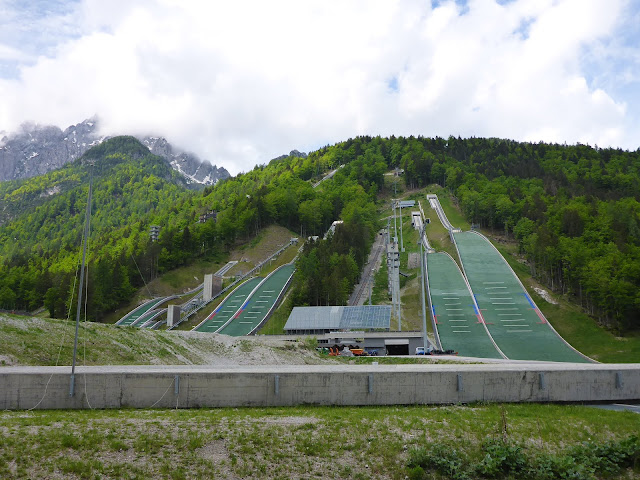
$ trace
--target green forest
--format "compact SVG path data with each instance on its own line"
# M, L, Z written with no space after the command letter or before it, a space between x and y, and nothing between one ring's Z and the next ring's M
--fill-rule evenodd
M592 147L520 142L491 138L359 137L314 151L306 157L292 156L275 160L201 191L190 190L170 166L131 137L117 137L91 149L83 158L58 171L24 181L0 183L0 308L31 311L45 304L53 316L66 317L78 263L89 177L93 169L94 189L90 243L89 316L98 320L131 297L144 281L198 258L221 258L238 242L250 239L266 225L279 224L303 236L318 235L321 240L308 244L300 257L292 294L295 305L343 304L353 288L379 225L377 210L384 187L383 174L395 166L404 169L407 187L416 189L437 183L450 191L469 222L516 241L535 278L555 292L566 295L602 322L621 332L640 329L640 152ZM310 181L343 164L332 179L314 189ZM199 215L209 210L217 211L217 220L198 224ZM345 221L326 241L321 239L334 220ZM149 226L161 225L159 242L150 242Z

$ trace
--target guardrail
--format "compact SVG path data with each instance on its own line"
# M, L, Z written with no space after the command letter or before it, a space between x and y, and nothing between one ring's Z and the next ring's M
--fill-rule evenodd
M421 239L425 249L426 249L427 253L435 253L435 249L430 246L428 239L426 235L426 224L425 222L426 218L420 201L418 201L418 204L421 216L422 224L421 228L422 234L422 239Z

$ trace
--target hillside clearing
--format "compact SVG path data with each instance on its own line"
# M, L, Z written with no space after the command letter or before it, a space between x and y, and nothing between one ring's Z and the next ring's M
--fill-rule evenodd
M295 338L288 341L262 337L245 337L239 338L200 332L156 331L86 322L81 324L79 336L78 363L88 365L143 365L154 364L177 365L191 364L208 365L265 365L321 363L323 359ZM70 365L72 360L74 321L5 316L0 316L0 365Z

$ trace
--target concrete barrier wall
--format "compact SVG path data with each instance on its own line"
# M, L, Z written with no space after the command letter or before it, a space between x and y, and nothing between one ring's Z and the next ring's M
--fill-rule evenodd
M285 366L221 368L186 366L175 367L139 366L107 367L80 367L76 369L75 396L69 396L70 367L8 367L0 369L0 409L142 408L176 408L259 406L288 406L304 404L333 405L379 405L440 404L482 402L578 402L627 401L640 399L640 365L528 364L457 365Z

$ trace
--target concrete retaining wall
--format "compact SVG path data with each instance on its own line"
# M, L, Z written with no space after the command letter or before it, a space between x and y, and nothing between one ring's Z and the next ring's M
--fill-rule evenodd
M625 401L640 399L640 365L598 365L524 363L518 364L466 365L433 365L283 366L220 368L191 366L163 367L154 366L80 367L76 369L75 397L69 397L70 367L8 367L0 369L0 409L103 408L134 407L181 408L241 406L287 406L303 404L336 405L442 404L476 402L580 402Z

